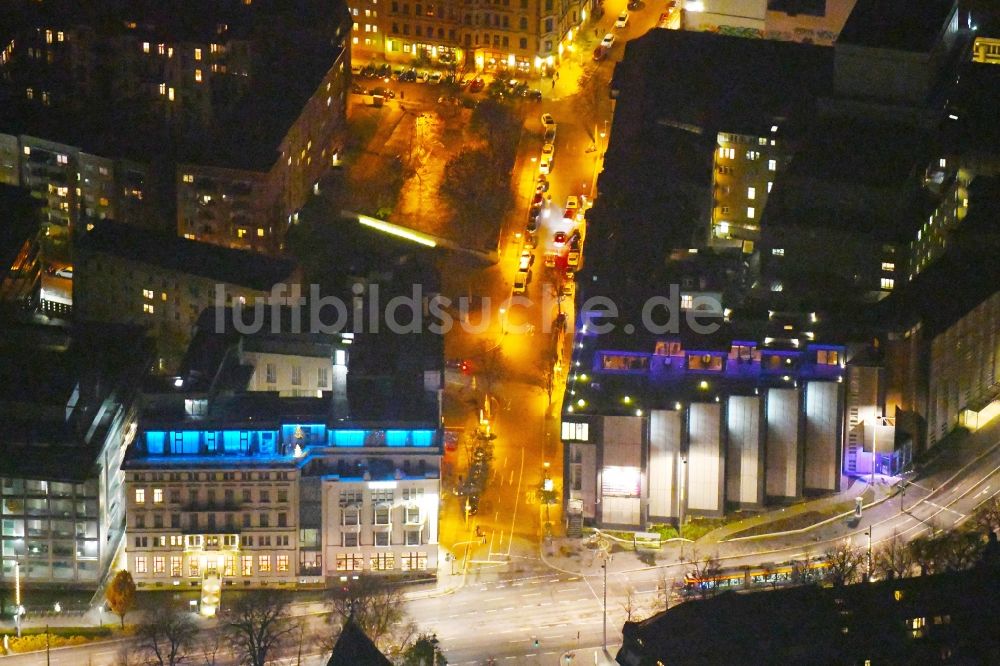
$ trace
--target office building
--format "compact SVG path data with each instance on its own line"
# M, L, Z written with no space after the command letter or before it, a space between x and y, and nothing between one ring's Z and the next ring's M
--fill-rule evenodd
M152 356L135 329L115 326L79 326L73 329L40 325L7 325L0 346L0 371L4 378L0 408L4 416L0 434L3 461L0 465L0 500L3 506L1 579L7 587L14 585L16 565L23 584L97 589L120 546L125 527L124 479L119 466L137 431L137 398L139 387Z
M252 334L222 333L206 327L197 334L180 375L148 394L138 437L124 465L129 513L126 564L141 587L201 587L206 579L222 587L323 584L339 576L364 572L423 576L433 574L438 564L438 509L440 489L441 428L438 394L442 369L439 341L424 337L344 334L311 335L264 332ZM274 370L277 378L302 372L301 362L321 362L326 391L303 391L299 397L281 397L277 381L263 391L254 376Z
M858 0L716 0L700 0L696 2L683 2L682 29L692 31L705 31L747 38L764 38L773 40L792 41L828 45L833 43Z

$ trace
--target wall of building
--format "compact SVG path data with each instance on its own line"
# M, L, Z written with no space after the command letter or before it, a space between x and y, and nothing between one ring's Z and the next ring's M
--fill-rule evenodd
M780 389L772 388L767 391L766 406L767 427L766 432L766 493L769 497L782 498L792 498L801 495L801 485L799 479L799 429L800 397L797 389Z
M205 467L166 467L127 471L125 487L128 511L125 551L127 566L138 586L153 587L180 585L200 587L203 576L218 573L226 584L260 585L294 583L297 574L298 502L298 471L293 466L273 467L231 466Z
M763 439L761 426L762 402L759 396L730 396L726 409L727 419L726 486L726 500L744 506L758 506L764 503L764 459L762 445Z
M722 513L724 506L724 465L725 459L721 428L722 409L720 403L691 403L688 412L688 422L689 432L687 473L688 479L687 507L691 512Z
M788 41L807 42L824 45L832 45L835 41L858 0L827 0L811 3L814 7L822 7L822 11L815 14L801 11L795 12L789 11L785 6L795 7L799 4L794 0L788 3L776 2L772 0L769 5L765 21L765 37L769 39L778 39Z
M953 428L961 423L966 411L977 413L988 408L992 402L1000 398L997 384L1000 379L1000 291L980 304L931 342L928 404L927 409L928 445L933 446L946 436ZM975 427L982 426L977 417Z
M326 576L334 577L347 572L404 573L436 570L438 549L438 514L440 483L438 478L419 478L404 476L394 481L366 481L362 479L323 479L323 537Z
M266 195L266 173L186 164L177 166L177 235L192 240L197 240L227 247L265 252L275 250L277 243L274 220L268 218L264 200Z
M840 462L841 387L841 383L812 381L805 386L805 394L804 487L811 490L832 491L838 490L841 469Z
M714 154L713 185L714 196L711 234L712 244L726 245L726 240L738 244L745 240L756 240L759 234L761 217L777 171L787 158L780 149L776 131L761 136L725 133L719 133L717 137L718 146Z
M641 524L642 518L641 498L642 492L641 484L642 452L644 439L645 421L644 417L625 417L610 416L601 418L604 438L600 456L600 519L603 524L634 525Z
M767 4L766 0L704 0L700 2L684 2L682 21L683 29L688 30L717 32L747 30L749 35L762 35L765 29L766 10Z
M652 410L649 417L650 443L648 469L648 510L649 520L665 520L679 516L677 494L679 457L683 425L682 412L678 410Z

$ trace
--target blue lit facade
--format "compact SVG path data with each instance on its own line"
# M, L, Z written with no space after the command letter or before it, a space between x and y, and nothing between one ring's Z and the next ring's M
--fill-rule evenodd
M567 500L570 518L606 526L639 527L654 521L676 521L687 515L719 515L732 508L752 508L789 501L811 493L835 492L841 488L847 393L847 347L804 340L764 341L671 335L630 343L637 346L618 350L607 336L597 335L584 326L579 329L562 410L561 433L565 446Z

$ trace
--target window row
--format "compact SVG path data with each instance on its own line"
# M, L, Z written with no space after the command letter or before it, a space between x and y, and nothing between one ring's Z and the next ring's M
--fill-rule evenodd
M414 570L425 570L427 566L427 557L426 553L414 551L403 553L399 556L399 569L403 571ZM336 571L365 571L365 557L360 554L349 553L336 555ZM377 553L368 558L368 570L379 571L394 570L396 566L396 553Z
M203 522L199 513L185 513L186 520L182 520L182 515L177 513L169 514L169 525L166 524L165 513L151 513L152 521L148 520L147 513L136 513L131 524L136 529L156 529L163 528L201 530L212 531L218 529L234 530L237 524L235 515L230 513L224 514L221 521L216 513L207 513ZM271 512L258 512L255 526L252 513L241 513L240 527L249 528L255 527L268 528L272 527L283 528L290 526L287 512L277 512L275 521L272 525Z
M373 544L364 544L378 547L387 547L395 545L404 545L411 546L422 545L422 530L405 530L402 543L393 543L391 532L385 531L373 532ZM359 532L346 531L341 533L341 547L360 547L360 542Z
M239 555L239 575L244 577L256 574L286 573L290 572L290 557L286 555L263 555ZM168 575L172 577L184 577L184 557L180 555L166 556L156 556L136 555L134 559L134 570L136 574ZM189 557L187 563L187 577L198 577L206 575L236 576L237 556L223 556L221 557Z
M136 482L149 481L264 481L272 480L285 481L294 478L294 474L286 471L258 471L251 472L229 471L223 472L135 472L131 474L131 479ZM199 297L197 290L193 288L191 296ZM178 288L174 283L174 289Z
M370 512L365 512L371 516L371 521L365 524L380 525L392 525L391 515L392 509L388 506L377 506ZM361 525L361 509L354 507L349 507L342 510L341 515L341 526L356 526ZM408 505L403 508L403 519L405 524L418 525L422 523L422 515L419 505Z
M203 494L197 487L188 490L186 497L187 502L200 502L203 496L206 504L213 505L220 502L226 505L235 505L238 501L242 503L254 503L254 498L253 488L241 488L239 494L235 488L224 488L220 498L215 488L208 488ZM144 504L150 501L154 504L163 504L169 497L169 503L178 504L185 500L181 488L170 488L168 496L163 488L135 488L133 492L133 499L136 504ZM285 489L279 489L272 495L271 489L258 489L256 499L257 503L271 503L273 498L278 503L289 503L289 491Z

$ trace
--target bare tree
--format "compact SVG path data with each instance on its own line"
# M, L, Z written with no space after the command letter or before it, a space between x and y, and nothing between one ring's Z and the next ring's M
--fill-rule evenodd
M225 634L236 656L247 666L264 666L269 656L277 650L290 633L295 631L296 625L288 621L288 608L290 600L287 594L281 591L263 590L251 590L239 597L233 605L224 627Z
M373 576L360 576L331 591L329 602L332 612L329 619L340 627L350 616L372 641L381 648L389 648L394 641L393 630L396 625L403 625L406 618L404 607L404 596L401 588L383 579Z
M806 585L812 582L814 578L813 567L812 569L813 562L812 558L807 556L804 560L793 560L792 567L790 574L791 581L793 585Z
M204 666L216 666L219 659L219 653L223 646L223 633L217 629L212 631L202 632L201 637L196 648L201 651Z
M975 512L973 518L973 523L978 530L982 532L1000 532L1000 496L994 496L983 503Z
M919 569L921 575L928 575L936 572L938 557L938 542L932 537L928 535L921 535L911 540L907 545L907 549L913 562Z
M892 538L880 545L873 556L875 572L882 578L889 579L903 578L910 575L914 564L912 553L894 531Z
M625 592L625 597L623 602L621 602L621 606L626 614L626 621L631 622L633 618L633 615L637 614L638 608L636 597L636 592L633 586L627 585Z
M688 563L691 568L693 574L698 580L696 592L701 598L707 598L713 596L717 591L719 586L718 577L721 573L721 566L717 555L700 557L696 549L691 552L691 561Z
M972 568L980 560L985 543L982 535L978 532L961 530L954 530L940 534L936 538L939 542L939 567L941 571L960 571Z
M860 580L862 572L862 564L864 557L860 550L851 546L848 539L826 550L825 557L828 564L828 578L835 585L842 585L851 584Z
M138 650L145 654L149 662L161 666L176 666L187 660L195 644L199 630L190 613L182 611L173 605L169 605L158 612L152 611L147 612L147 621L139 626L136 637Z
M657 580L657 596L655 609L664 611L668 609L672 590L671 580L667 577L666 572L661 570Z

